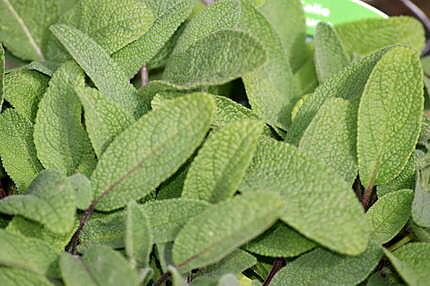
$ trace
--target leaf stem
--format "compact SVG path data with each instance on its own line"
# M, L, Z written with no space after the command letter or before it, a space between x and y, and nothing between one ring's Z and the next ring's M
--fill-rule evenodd
M397 249L411 241L413 238L413 234L410 233L404 237L400 240L395 243L387 248L390 252L391 252Z
M372 186L370 186L366 188L362 197L361 202L366 212L369 207L370 202L374 191L374 187Z
M202 3L206 6L210 6L208 5L214 4L215 0L202 0Z
M149 83L149 79L148 70L146 65L145 65L141 68L140 72L141 84L142 87L147 85Z
M154 282L152 286L160 286L170 278L171 274L170 272L165 272L158 280Z
M271 271L270 272L267 277L262 286L266 286L270 285L271 282L276 273L286 265L284 258L281 258L279 257L274 260Z

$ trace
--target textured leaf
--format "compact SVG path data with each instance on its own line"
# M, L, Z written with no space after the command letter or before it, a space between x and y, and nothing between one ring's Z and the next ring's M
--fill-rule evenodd
M335 30L329 24L320 22L317 26L314 39L315 51L315 59L316 69L318 76L319 81L322 83L334 74L344 69L349 63L349 59L337 34Z
M44 56L43 51L45 43L49 34L48 27L57 20L58 12L57 4L55 0L43 0L39 1L25 0L0 0L0 25L2 28L0 34L0 40L8 50L17 56L25 60L44 60Z
M215 105L212 99L207 95L195 93L170 101L160 108L145 115L113 141L100 159L92 178L96 196L106 193L96 207L100 210L112 210L124 206L129 200L142 198L179 169L182 164L187 160L202 141L211 123L215 109Z
M233 196L237 189L251 161L257 145L257 140L262 131L263 125L257 121L240 121L227 125L214 133L207 140L192 163L187 175L184 185L184 189L182 193L182 197L187 198L204 200L215 203L225 200Z
M319 84L316 71L315 63L312 55L307 58L307 59L305 63L295 72L294 77L301 92L301 94L306 94L314 92L315 89L318 85ZM300 101L301 99L294 104L297 105ZM294 111L294 107L291 112L293 113ZM293 121L293 115L292 113L292 118L291 118Z
M135 113L137 112L139 100L135 88L129 82L121 68L116 64L105 50L86 34L70 26L64 25L55 25L50 28L52 32L95 84L102 94L121 105L130 112Z
M387 194L380 199L367 211L367 216L371 226L371 239L381 244L383 244L391 240L402 229L409 219L411 211L411 205L413 197L413 192L410 190L401 190Z
M395 178L405 166L417 142L420 133L424 99L423 94L423 84L422 71L418 55L410 49L402 47L397 47L387 52L371 73L360 103L358 114L358 135L357 144L358 162L361 182L367 187L371 187L376 184L384 184Z
M430 228L430 190L429 186L430 178L430 170L424 170L422 171L418 171L417 181L415 190L415 194L412 206L412 217L415 223L421 227Z
M0 212L12 215L20 215L32 220L39 222L55 233L64 234L68 232L73 228L75 217L76 204L75 193L69 180L64 175L53 170L45 170L32 182L27 193L22 195L17 195L9 196L0 201Z
M186 281L178 271L175 267L171 266L168 266L167 269L169 273L170 271L172 278L172 286L187 286L188 284Z
M362 208L351 189L350 185L317 160L312 159L292 146L283 142L278 142L272 139L260 140L257 150L240 190L245 191L263 190L280 192L286 203L286 207L282 220L307 237L337 252L352 255L357 255L366 249L368 238L368 232L367 225Z
M263 64L265 60L265 51L259 43L247 34L241 32L230 30L224 30L213 33L193 43L185 51L175 52L169 60L164 73L163 78L168 81L189 87L222 84L239 77L255 69Z
M0 257L0 265L23 269L43 275L47 275L51 277L58 277L58 271L56 263L57 259L57 253L48 244L41 240L23 237L19 235L10 233L0 228L0 253L2 254Z
M344 285L356 285L366 279L366 278L378 264L383 254L382 248L371 241L367 250L363 253L357 256L341 256L323 249L317 249L301 256L289 264L284 268L278 272L272 281L271 285L276 286L287 286L292 285L296 286L313 285L325 285L329 286Z
M85 123L87 131L93 147L97 156L100 157L107 147L114 139L118 135L128 127L134 123L134 118L132 114L128 112L118 105L101 94L98 90L89 88L81 88L76 88L76 93L79 97L83 106L85 114Z
M279 195L272 193L255 192L233 198L233 199L210 206L198 216L194 217L188 221L179 233L175 241L173 251L173 259L176 264L182 266L181 270L189 270L200 267L206 266L219 261L230 253L237 247L245 243L258 235L271 226L281 215L284 209L284 204Z
M130 260L131 265L142 267L148 266L149 262L149 257L152 250L153 242L153 237L154 233L150 227L150 223L149 218L139 207L135 202L133 202L128 204L127 209L126 219L125 234L125 244L126 252Z
M88 285L109 286L126 285L135 286L139 285L139 279L136 272L129 266L127 262L121 254L107 247L101 246L95 246L86 251L82 259L70 255L65 253L61 256L60 263L61 271L67 286Z
M32 122L35 120L39 102L45 92L48 85L48 78L38 72L26 70L17 70L6 74L4 81L4 99L13 106L18 113Z
M349 54L361 56L367 55L381 48L396 45L404 45L409 46L420 52L424 47L425 41L424 34L424 30L420 22L413 18L409 17L391 17L388 19L367 19L339 25L335 27L336 31L346 50Z
M0 112L2 111L2 107L4 99L4 90L5 82L4 84L5 72L5 61L3 45L0 42Z
M377 186L377 192L379 198L386 194L395 191L402 189L414 189L416 184L416 163L415 154L412 154L405 166L401 172L396 178L384 185Z
M36 149L33 142L33 127L30 121L20 115L14 109L9 109L0 114L0 155L2 162L2 164L10 177L12 178L20 192L24 192L28 187L32 181L42 169L42 167L36 156Z
M252 110L247 108L240 104L235 102L227 97L214 95L214 97L217 107L217 111L213 123L214 127L221 127L227 124L242 120L249 120L251 119L258 120L259 118Z
M329 98L322 106L306 130L301 139L299 145L299 149L308 155L313 158L319 159L331 168L347 182L352 185L357 175L356 142L357 118L357 104L351 103L350 101L338 98Z
M20 269L3 267L0 267L0 285L11 286L53 286L47 278L42 275L38 274L28 271Z
M145 0L144 3L151 9L155 19L154 23L144 35L135 41L126 46L114 54L113 58L118 64L125 71L129 78L133 76L143 65L147 63L160 51L182 22L184 22L191 12L193 1L187 0Z
M413 286L423 286L427 285L430 278L430 272L428 271L430 267L430 243L410 243L405 245L392 253L384 249L385 253L397 271L407 284Z
M75 191L76 203L77 208L84 210L84 209L88 208L91 203L93 199L93 194L90 180L85 175L78 173L75 174L69 177L70 182L73 187Z
M49 168L58 169L68 174L73 174L84 161L93 161L94 157L90 142L84 128L81 123L81 106L79 100L74 91L74 86L84 86L84 75L78 66L73 62L67 62L58 69L50 81L49 86L39 105L34 130L34 140L36 147L38 157L45 168Z
M275 225L275 226L265 233L255 239L244 246L246 250L259 255L271 257L295 257L316 247L314 242L307 239L291 228L290 228L284 224Z
M57 24L63 24L71 26L79 30L88 35L93 39L107 52L111 54L119 50L134 41L140 38L151 26L154 20L154 15L143 1L133 0L112 0L108 1L100 0L83 0L77 1L76 5L60 18ZM47 47L46 51L48 59L59 62L62 62L69 58L67 55L51 36L51 41Z

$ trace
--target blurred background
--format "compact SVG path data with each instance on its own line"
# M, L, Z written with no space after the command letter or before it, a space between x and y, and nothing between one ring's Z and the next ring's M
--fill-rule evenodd
M390 15L415 15L403 2L411 2L420 8L428 15L430 15L430 0L412 0L408 1L392 0L366 0L366 2L376 7L381 10Z

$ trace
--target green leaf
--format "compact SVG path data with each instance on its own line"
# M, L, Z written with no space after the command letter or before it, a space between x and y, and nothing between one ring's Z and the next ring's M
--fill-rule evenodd
M52 32L75 60L82 68L91 79L103 95L116 102L130 112L137 114L138 110L139 99L137 96L137 92L124 73L118 65L113 60L105 50L86 34L70 26L57 24L50 27Z
M0 42L0 112L2 111L2 107L4 99L4 91L5 85L4 81L5 75L5 64L4 49L2 44Z
M58 277L57 261L58 257L57 253L45 242L41 240L26 237L8 232L0 228L0 253L3 253L0 257L0 265L24 269L35 273L52 277Z
M44 47L49 34L48 27L56 22L58 14L57 1L53 0L47 0L37 1L25 0L21 1L15 0L0 0L0 25L2 28L0 35L0 42L3 42L4 46L16 56L25 60L44 60Z
M311 158L287 143L276 141L265 137L264 140L260 140L256 153L240 188L243 192L248 191L263 190L279 192L285 200L286 206L282 220L307 237L337 252L350 255L358 255L366 249L369 233L363 210L351 188L343 179L317 160ZM324 223L321 223L321 218L324 218Z
M381 48L397 45L405 45L415 49L417 52L421 52L425 44L424 30L422 24L412 17L391 17L387 19L367 19L343 24L335 26L335 29L345 49L350 55L361 56L367 55Z
M45 276L28 271L20 269L4 267L0 267L0 285L11 286L53 286L49 280Z
M287 266L277 273L272 281L271 285L276 286L287 286L292 285L296 286L315 285L337 286L338 285L357 285L368 277L372 271L378 264L383 254L382 248L375 243L371 242L367 250L363 253L357 256L342 256L320 248L301 256L292 262L287 264Z
M384 185L377 186L377 192L379 198L386 194L395 191L403 189L414 189L416 184L416 163L415 154L412 154L409 159L406 165L398 176L391 181Z
M173 259L176 265L181 265L181 270L189 270L200 267L206 266L219 261L230 253L236 248L250 240L267 229L280 217L284 210L284 203L280 196L274 193L264 192L255 192L248 194L242 195L209 207L198 216L194 217L188 221L179 233L175 241L173 251Z
M259 255L271 257L295 257L316 247L314 242L307 239L293 229L283 224L277 224L265 233L250 242L244 246L246 250Z
M148 217L135 202L127 204L127 211L125 227L125 244L126 252L132 266L147 267L149 263L149 257L152 250L153 244L153 235L155 234L150 227L150 222Z
M118 135L128 127L135 121L133 115L125 110L114 102L105 97L97 89L79 87L75 89L84 109L85 121L86 128L93 147L97 156L100 157L108 146L115 138Z
M96 196L104 195L97 206L98 210L111 210L122 207L130 200L142 198L178 170L181 165L188 159L203 140L208 130L215 111L215 104L211 98L204 94L195 93L173 100L156 110L150 112L143 116L132 126L115 138L100 159L92 178Z
M430 228L430 190L429 186L430 178L430 170L422 170L418 171L415 193L412 206L412 217L415 223L421 227Z
M94 156L91 145L85 130L81 123L81 106L79 100L74 91L74 86L84 86L85 80L84 75L80 68L73 62L67 62L56 71L49 83L49 87L40 102L34 129L34 140L36 147L38 157L45 168L51 168L60 170L67 174L73 174L79 167L83 163L94 164Z
M234 195L251 161L257 145L257 140L263 129L263 125L257 121L238 121L238 122L226 125L222 128L211 134L192 162L185 181L182 197L187 198L204 200L215 203L228 199Z
M62 174L54 170L43 170L40 174L31 184L26 194L9 196L0 201L0 212L12 215L20 215L24 217L38 222L42 224L48 229L55 233L62 234L68 233L74 227L76 205L75 192L69 180Z
M151 10L143 1L133 0L112 0L108 1L100 0L86 0L84 1L77 1L76 5L65 14L61 18L57 23L71 26L81 31L90 37L107 52L111 54L140 38L151 26L154 20L154 16ZM62 62L68 59L67 55L53 38L52 36L49 43L46 48L46 53L48 58L53 61Z
M330 77L340 71L344 69L349 63L349 59L339 38L334 28L328 24L322 22L318 24L316 29L314 41L315 49L315 59L316 69L319 81L321 83L325 81Z
M172 286L187 286L188 284L186 281L179 272L176 268L170 265L170 266L167 267L168 272L170 272L172 277Z
M137 40L124 47L113 55L113 58L118 64L125 71L129 78L136 74L141 67L155 57L168 41L181 24L190 15L194 2L190 0L144 0L145 4L151 9L155 17L155 21L148 31L141 37Z
M3 167L15 183L20 192L24 192L33 180L42 169L42 166L38 160L36 154L36 149L33 142L33 127L30 121L25 118L12 109L8 109L0 115L0 155Z
M221 127L228 124L238 121L245 120L259 120L257 114L250 109L226 97L214 95L214 97L217 107L217 111L213 123L213 127Z
M430 243L409 243L400 248L392 253L384 249L386 255L394 266L397 271L407 284L413 286L423 286L427 285L430 278L430 272L428 271L430 267Z
M358 169L356 155L356 141L357 119L357 104L351 103L350 101L338 98L329 98L321 107L304 133L299 144L299 150L305 153L310 157L315 158L320 160L330 167L348 183L352 185L357 175Z
M387 52L377 64L371 74L365 88L360 104L358 114L358 132L357 147L359 171L362 184L367 188L377 185L386 183L395 178L405 166L415 147L420 133L424 100L423 93L423 78L421 65L418 55L412 50L402 47L396 47Z
M84 210L89 207L93 199L93 193L90 180L85 175L78 173L75 174L69 177L70 182L73 187L75 191L76 203L77 208Z
M405 226L409 219L411 211L411 205L413 197L413 192L410 190L400 190L388 194L382 197L368 210L367 215L371 228L371 239L381 244L388 242Z
M71 286L86 285L93 286L113 286L122 285L139 286L139 278L137 274L128 264L124 257L119 253L107 247L101 246L94 246L84 253L83 258L75 257L65 253L60 257L60 266L62 275L66 285Z
M13 106L18 113L32 122L35 120L40 100L45 92L48 85L48 77L34 71L24 70L16 70L5 75L4 82L4 99Z

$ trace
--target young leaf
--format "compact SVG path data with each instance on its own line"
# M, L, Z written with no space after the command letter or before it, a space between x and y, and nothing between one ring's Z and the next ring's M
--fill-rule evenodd
M4 99L13 106L18 113L32 122L35 121L39 103L48 85L48 77L45 76L37 72L28 70L16 70L7 74L4 79Z
M4 90L5 82L4 84L5 72L5 61L3 45L0 42L0 112L2 111L2 107L4 99Z
M84 109L85 121L87 131L93 147L97 156L100 157L107 147L115 138L118 135L128 127L135 121L133 115L117 104L104 96L97 89L89 88L79 87L75 89Z
M49 34L48 27L54 23L57 19L58 14L57 1L53 0L34 1L30 0L16 1L18 0L0 0L0 25L2 28L2 33L0 33L0 40L6 48L18 57L27 60L44 60L44 46Z
M412 217L415 223L421 227L430 228L430 191L429 187L430 171L428 170L418 170L418 176L415 190L415 194L412 206Z
M10 233L0 228L0 253L3 253L0 257L0 265L23 269L51 277L58 277L59 275L56 263L58 256L56 252L45 242L41 240L25 237L15 234Z
M179 272L176 268L170 265L167 268L168 272L170 272L172 276L172 286L187 286L188 284L186 281Z
M12 109L8 109L0 115L0 155L3 167L15 183L20 192L24 192L37 175L43 168L37 158L36 151L33 141L33 127L30 121L25 118Z
M152 250L153 242L153 234L148 217L135 202L128 203L127 210L125 228L125 246L126 252L132 266L147 267L149 263L149 257Z
M416 157L414 152L410 157L406 165L398 176L391 181L384 185L377 186L377 191L378 197L381 197L388 193L399 190L404 189L414 189L416 185Z
M399 45L405 45L415 49L419 53L424 47L425 41L423 25L413 17L391 17L388 19L367 19L339 25L334 27L346 50L350 55L365 56L379 49L390 46Z
M286 208L281 219L307 237L341 254L355 255L362 253L366 248L369 236L367 222L362 208L351 189L350 185L323 164L309 157L292 146L283 142L279 142L268 138L262 138L258 144L256 153L240 188L243 192L247 191L263 190L279 192L285 200ZM320 219L324 218L323 224Z
M122 207L130 200L142 198L170 176L175 173L201 143L208 130L215 111L215 104L211 98L204 94L195 93L170 101L158 109L148 113L140 118L136 123L118 136L110 145L101 157L92 178L96 197L103 196L97 206L97 210L112 210Z
M301 256L292 262L287 264L287 266L277 273L272 281L271 285L276 286L287 286L291 285L298 286L308 286L313 285L330 286L353 285L357 285L367 278L367 277L378 264L383 254L382 248L378 244L371 242L365 252L357 256L346 256L338 255L327 250L319 248Z
M81 285L100 286L113 286L122 285L139 286L139 278L137 274L128 264L124 257L119 253L107 247L101 246L95 246L86 251L82 259L65 253L60 258L60 264L61 272L66 283L66 285L75 286Z
M138 111L139 99L137 96L137 92L134 87L130 83L121 68L116 64L105 50L86 34L70 26L58 24L50 27L52 32L62 44L74 59L91 79L103 95L118 103L128 111L137 115Z
M67 174L73 174L79 167L83 163L94 164L94 154L91 158L92 147L84 128L81 123L81 106L78 98L75 93L74 88L77 86L84 86L85 79L82 71L75 63L70 61L62 65L55 73L50 81L49 86L39 105L34 130L34 140L36 147L38 157L45 168L51 168L60 170Z
M386 255L394 266L397 271L407 284L412 286L416 286L427 285L430 278L430 272L428 271L430 268L430 243L410 243L405 245L392 253L385 249L384 250Z
M415 147L420 133L424 100L423 93L423 79L422 70L418 55L413 50L402 47L396 47L387 52L375 67L370 76L360 102L358 114L358 136L357 143L358 163L361 182L367 189L374 185L384 184L395 178L403 169Z
M337 35L335 29L330 26L329 24L321 22L318 25L316 29L314 42L315 48L315 59L316 69L319 81L321 83L325 81L334 74L344 69L349 63L349 59L338 36Z
M329 98L322 106L304 133L299 144L299 149L310 157L318 159L325 163L329 167L331 168L347 182L352 185L357 175L358 167L357 168L356 149L357 109L357 104L351 103L350 101L338 98Z
M411 205L413 197L413 192L410 190L401 190L387 194L380 199L367 211L367 216L371 226L371 239L381 244L383 244L389 241L402 229L409 219L411 210Z
M254 193L245 194L209 207L199 215L189 220L179 233L175 241L173 251L173 259L178 267L185 271L209 265L218 261L225 257L235 249L258 235L268 228L281 216L284 211L284 202L278 194L267 192L252 192Z
M259 255L271 257L295 257L316 247L316 243L307 239L291 228L284 224L278 224L268 231L250 242L244 246L246 250Z
M20 215L24 217L38 222L42 224L48 229L55 233L62 234L69 232L74 227L76 205L75 192L69 180L62 174L54 170L46 170L41 172L39 176L32 182L26 194L9 196L0 201L0 212L12 215Z
M262 131L263 125L257 121L238 121L238 122L227 125L211 134L192 162L185 181L182 197L187 198L204 200L215 203L225 200L233 196L237 189L251 161L257 145L257 140Z
M152 59L163 47L180 25L190 14L194 3L190 0L144 0L145 4L151 9L155 19L154 23L144 35L135 41L126 46L111 56L126 73L129 78L136 74L141 67Z
M41 286L54 286L45 276L32 272L21 269L4 267L0 267L0 285L13 286L30 286L34 285Z

